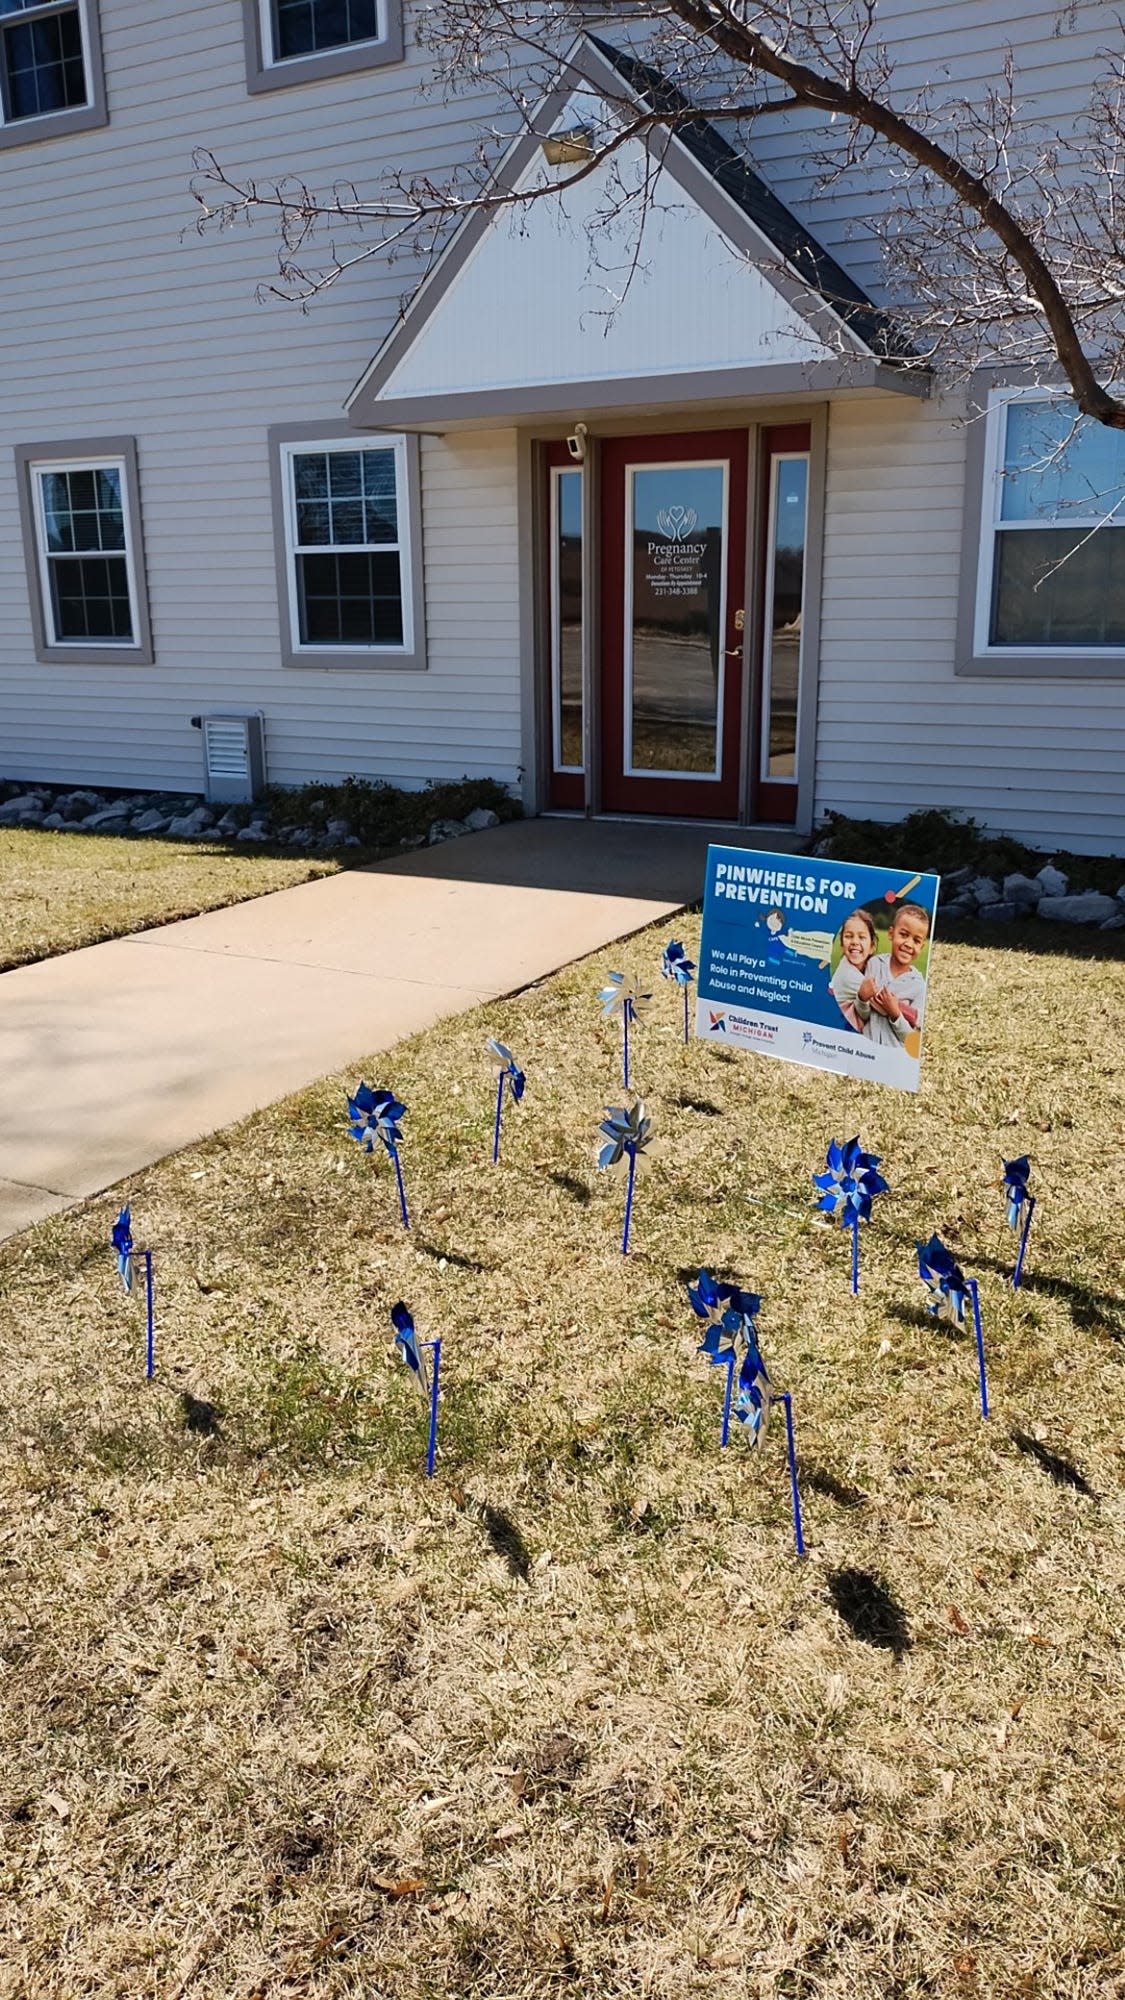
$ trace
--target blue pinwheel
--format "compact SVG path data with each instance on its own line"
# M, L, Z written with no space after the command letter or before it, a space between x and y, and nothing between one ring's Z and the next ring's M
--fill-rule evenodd
M623 1086L629 1088L629 1032L631 1023L640 1022L652 1000L652 993L639 991L635 984L627 983L625 973L610 972L606 986L600 990L598 997L603 1009L603 1019L612 1019L615 1014L620 1014L623 1028Z
M853 1295L859 1292L859 1221L869 1219L874 1197L887 1190L888 1184L878 1172L879 1156L863 1151L858 1136L842 1144L832 1140L826 1158L826 1171L812 1176L814 1183L822 1192L816 1206L852 1232L852 1257L851 1288Z
M351 1135L367 1153L372 1153L377 1143L382 1143L394 1166L403 1226L409 1229L409 1220L398 1148L402 1138L400 1121L406 1110L406 1106L387 1090L373 1090L362 1081L347 1099L348 1116Z
M599 1148L597 1164L600 1170L614 1168L627 1161L628 1175L622 1246L622 1254L627 1254L638 1160L650 1144L652 1136L651 1123L646 1114L643 1100L636 1098L631 1105L607 1108L607 1114L599 1129L606 1142Z
M146 1379L152 1379L154 1372L154 1287L153 1254L150 1248L137 1251L133 1240L130 1208L127 1204L120 1210L111 1230L111 1244L116 1257L118 1274L127 1293L131 1293L133 1286L134 1258L139 1255L144 1266L146 1311Z
M989 1416L985 1354L978 1285L976 1279L966 1279L953 1254L935 1233L927 1243L916 1245L920 1277L930 1290L926 1310L936 1317L947 1307L955 1324L964 1325L966 1302L971 1303L978 1362L979 1386L982 1418Z
M497 1163L499 1159L502 1115L505 1091L517 1105L524 1095L526 1079L524 1072L519 1069L511 1052L505 1045L494 1039L490 1039L487 1045L489 1054L499 1068L494 1126L493 1163Z
M790 1391L774 1392L758 1343L757 1316L763 1303L760 1296L728 1283L716 1281L706 1269L701 1269L696 1284L687 1286L689 1301L696 1317L706 1322L706 1330L698 1350L714 1365L726 1365L727 1373L722 1417L721 1446L728 1445L732 1412L749 1444L757 1447L764 1438L772 1405L782 1403L785 1414L788 1462L795 1541L798 1557L804 1552Z
M736 1363L742 1354L739 1382L740 1395L744 1388L747 1395L738 1419L751 1427L748 1433L757 1444L768 1414L768 1377L758 1349L756 1319L762 1303L760 1296L715 1279L703 1268L695 1286L688 1286L689 1301L696 1316L708 1323L698 1350L714 1365L725 1365L728 1370L721 1440L724 1447L728 1441ZM766 1402L753 1402L753 1384L766 1384ZM751 1421L756 1409L757 1421Z
M399 1301L392 1307L390 1317L395 1330L395 1346L429 1400L429 1429L427 1451L427 1476L433 1477L436 1447L441 1345L440 1337L424 1343L418 1340L413 1317L405 1302ZM428 1348L432 1356L432 1370L427 1362L424 1351Z
M931 1293L925 1310L937 1317L947 1308L953 1320L959 1325L964 1324L965 1306L970 1297L969 1285L951 1252L934 1233L926 1244L917 1243L919 1273Z
M134 1248L132 1233L130 1208L126 1206L120 1210L111 1232L111 1242L117 1258L117 1268L126 1292L132 1291L133 1277L132 1259Z
M689 1004L690 988L696 973L695 963L688 957L682 943L672 939L664 948L661 963L661 974L666 979L670 979L683 988L684 1044L689 1041Z
M1007 1198L1007 1222L1009 1227L1020 1230L1020 1238L1012 1280L1013 1289L1018 1288L1021 1280L1031 1223L1036 1207L1036 1199L1029 1191L1030 1161L1026 1155L1003 1163L1003 1185Z

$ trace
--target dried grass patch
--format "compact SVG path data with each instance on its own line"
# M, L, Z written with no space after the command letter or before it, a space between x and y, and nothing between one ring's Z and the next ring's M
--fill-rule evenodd
M534 2000L553 1994L789 2000L984 1996L1094 2000L1125 1991L1121 1875L1122 1391L1125 1309L1120 1273L1123 964L944 946L936 973L925 1090L917 1100L677 1041L677 994L666 988L634 1054L665 1151L639 1188L634 1256L618 1255L623 1185L593 1170L594 1128L619 1078L617 1045L592 996L623 947L404 1045L367 1075L408 1102L404 1158L415 1231L398 1227L392 1180L346 1138L341 1078L330 1079L131 1182L135 1230L159 1252L158 1381L143 1385L139 1305L120 1296L106 1242L121 1190L0 1248L0 1464L4 1601L0 1995L11 1996L368 1996ZM717 1452L720 1376L698 1360L681 1277L703 1261L762 1290L766 1361L794 1396L810 1558L793 1561L782 1442ZM858 1131L883 1158L891 1187L865 1237L861 1299L847 1293L847 1240L813 1224L810 1176L831 1137ZM995 1417L978 1420L972 1343L924 1320L912 1243L937 1226L982 1280ZM439 1476L421 1478L426 1416L389 1347L389 1307L400 1295L445 1343ZM1006 1289L1011 1249L996 1183L1002 1153L1030 1150L1040 1197L1026 1290ZM493 1171L488 1033L510 1043L530 1080ZM652 968L663 936L624 947L624 962Z
M192 843L0 828L0 971L225 906L338 871L340 863L332 858L255 853L206 842Z

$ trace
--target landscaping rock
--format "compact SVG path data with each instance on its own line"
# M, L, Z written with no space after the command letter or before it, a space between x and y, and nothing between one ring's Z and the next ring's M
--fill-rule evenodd
M1098 892L1072 895L1043 895L1038 906L1039 917L1080 925L1100 924L1118 914L1120 908L1115 898Z
M1069 887L1069 877L1049 863L1038 871L1036 878L1041 886L1043 895L1053 897L1065 897Z
M974 901L963 898L956 898L950 903L942 906L942 920L974 920L979 914L978 907Z
M43 819L41 823L44 830L57 830L67 825L61 814L57 812L52 812Z
M44 802L42 798L34 794L24 793L10 799L0 806L0 824L12 825L18 823L23 815L27 813L42 814Z
M1125 929L1125 911L1120 911L1115 915L1109 918L1099 925L1099 929L1103 931L1113 931Z
M139 814L131 823L134 831L145 834L162 833L168 829L170 822L166 816L154 808Z
M351 832L349 820L342 818L328 820L325 829L325 838L336 844L343 844L348 838Z
M1003 896L1005 900L1012 901L1022 910L1030 910L1036 906L1044 893L1042 884L1035 879L1019 873L1015 873L1005 876L1003 884Z
M426 836L420 834L402 838L398 844L400 849L406 851L414 851L426 845Z
M466 817L463 825L471 831L480 831L499 825L499 817L494 811L481 807L473 809Z
M977 912L982 921L1003 922L1013 921L1021 912L1021 906L1009 899L1000 899L993 902L979 905Z
M468 831L466 822L454 819L442 819L432 823L428 831L428 844L433 845L459 837Z
M83 820L92 812L98 809L103 803L101 795L90 791L80 790L61 796L55 799L55 808L67 822L76 823Z
M209 830L213 824L214 816L206 806L196 806L190 813L171 819L168 829L170 836L178 838L194 838L202 832Z
M264 828L260 825L250 824L240 829L235 836L236 840L240 842L256 842L261 843L268 840L269 836Z
M1001 900L1000 886L993 878L978 876L967 885L967 895L972 897L978 907Z
M971 866L963 866L941 876L943 893L955 896L960 889L965 889L974 880L976 872Z
M1116 900L1125 908L1125 885L1123 885L1116 891Z
M128 808L120 801L97 810L81 821L82 831L97 831L111 828L115 830L123 829L126 824L126 815Z

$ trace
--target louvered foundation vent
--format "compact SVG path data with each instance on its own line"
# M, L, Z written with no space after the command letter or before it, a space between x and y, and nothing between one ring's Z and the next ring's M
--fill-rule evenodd
M216 713L199 717L203 741L207 800L218 803L248 803L259 795L265 783L264 737L263 718L260 713Z

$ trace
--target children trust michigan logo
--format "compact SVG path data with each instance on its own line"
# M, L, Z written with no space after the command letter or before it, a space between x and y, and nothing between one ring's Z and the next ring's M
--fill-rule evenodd
M708 1009L710 1032L726 1032L726 1016L722 1011L716 1012Z
M697 510L679 505L658 511L657 524L660 531L668 540L675 542L683 542L688 538L696 526L698 518Z

